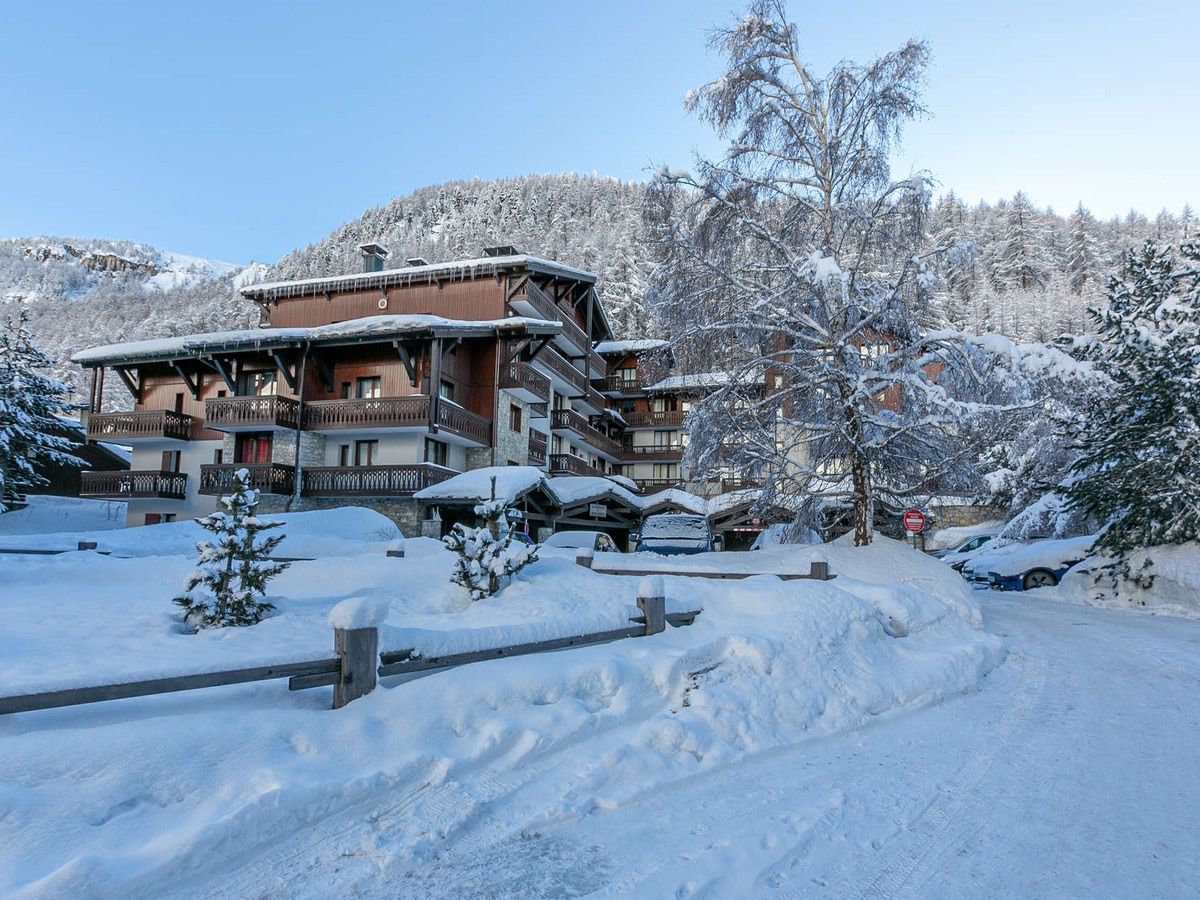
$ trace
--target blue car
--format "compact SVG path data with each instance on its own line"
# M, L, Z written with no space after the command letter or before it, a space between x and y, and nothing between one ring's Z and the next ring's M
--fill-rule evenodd
M1096 534L1076 538L1038 541L988 560L987 583L992 590L1013 591L1025 591L1037 588L1056 586L1068 571L1091 555L1091 548L1095 541Z

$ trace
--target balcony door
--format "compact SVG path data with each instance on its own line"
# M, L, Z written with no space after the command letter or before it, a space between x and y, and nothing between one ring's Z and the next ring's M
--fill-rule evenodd
M249 433L237 435L235 450L235 462L243 464L270 463L272 459L273 437L271 433Z

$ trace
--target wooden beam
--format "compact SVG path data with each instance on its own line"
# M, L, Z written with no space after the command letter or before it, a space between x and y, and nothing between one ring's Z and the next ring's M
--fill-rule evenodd
M309 361L316 370L328 392L334 391L334 383L333 372L327 364L319 355L310 352Z
M506 302L510 302L515 295L524 289L530 277L528 273L518 276L509 278L505 296Z
M173 361L172 366L186 385L195 400L199 400L200 396L200 383L199 372L197 372L195 380L191 379L178 361Z
M437 434L440 409L440 399L441 367L443 356L443 338L434 338L431 356L431 371L428 384L428 395L430 399L428 406L429 412L428 431L432 434Z
M532 338L528 336L520 340L514 345L509 344L512 348L506 359L506 363L511 363L517 361L521 354L532 342Z
M130 368L122 366L114 368L118 374L136 402L140 403L142 399L142 388L140 370L138 372L136 378L130 374Z
M412 355L401 341L397 340L392 342L400 357L411 384L416 388L419 382Z
M278 351L271 351L270 355L274 361L278 370L283 376L290 390L294 392L296 391L297 376L298 372L293 368L289 367Z
M222 360L216 357L206 357L206 359L220 375L226 384L231 394L236 395L237 391L237 387L236 382L231 373Z

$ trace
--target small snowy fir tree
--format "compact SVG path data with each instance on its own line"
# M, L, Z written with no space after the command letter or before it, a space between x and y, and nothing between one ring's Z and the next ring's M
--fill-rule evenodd
M270 561L270 555L284 535L259 538L262 532L278 527L283 523L264 523L253 514L258 501L258 491L249 488L250 472L240 468L233 476L233 494L220 500L224 509L194 520L217 537L215 541L204 540L197 543L199 558L197 568L184 580L184 594L173 601L185 610L184 621L196 628L252 625L257 623L274 607L264 596L266 583L286 569L289 564Z
M444 540L447 548L458 555L450 581L467 589L474 601L496 594L500 587L500 579L513 574L537 559L534 547L513 539L505 518L506 502L495 499L495 477L491 481L491 499L476 506L474 510L484 523L481 527L471 528L456 523Z
M83 462L70 453L73 443L65 434L64 423L59 419L72 409L67 401L70 389L65 383L48 375L52 361L36 347L26 326L27 318L23 310L16 319L9 318L0 336L0 513L6 510L6 498L20 493L26 488L46 483L46 479L37 471L36 463L39 459L67 465L81 466Z
M1128 253L1123 279L1111 278L1108 283L1109 303L1107 309L1089 309L1097 330L1096 355L1101 366L1107 369L1114 385L1106 406L1091 419L1080 443L1082 454L1072 469L1078 477L1066 492L1069 505L1104 523L1095 547L1116 557L1121 576L1131 577L1126 561L1135 549L1200 540L1200 244L1185 244L1174 254L1148 241L1140 250Z

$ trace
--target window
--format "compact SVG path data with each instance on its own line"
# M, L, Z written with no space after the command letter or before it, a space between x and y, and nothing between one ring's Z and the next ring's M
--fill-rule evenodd
M439 385L439 396L444 399L452 401L454 400L454 386L450 381L442 380Z
M161 467L160 471L176 473L180 471L181 455L181 451L163 451L161 458Z
M244 372L241 377L241 394L248 396L252 395L265 396L277 394L277 385L276 372L272 370Z
M358 377L355 382L355 397L358 399L374 399L382 396L381 385L381 378L378 376Z
M510 430L519 433L522 431L522 411L521 407L515 404L510 404L510 419L509 426Z
M354 466L368 466L376 464L378 457L379 440L361 440L354 443Z
M638 375L636 367L630 367L617 370L623 384L627 386L631 384L636 383L638 379Z
M678 435L677 431L667 430L656 430L654 433L654 446L657 448L670 448L679 446Z
M213 453L213 463L220 466L224 460L224 448L216 448Z
M673 396L669 397L656 397L653 401L653 412L670 412L677 411L677 398Z
M349 381L340 383L340 399L350 399L352 385Z
M618 410L624 417L637 411L637 401L634 399L620 399L617 404Z
M184 403L184 393L176 393L174 400L174 412L181 414L183 413Z
M272 452L273 436L269 433L246 433L237 435L235 442L235 463L244 463L248 464L261 463L268 463L272 461Z
M428 438L425 441L424 456L425 462L444 467L447 467L447 445L443 442Z
M656 463L653 467L653 478L663 480L678 480L678 465L674 463Z
M350 465L351 455L351 446L348 444L341 444L338 449L338 465L341 467L347 467Z

